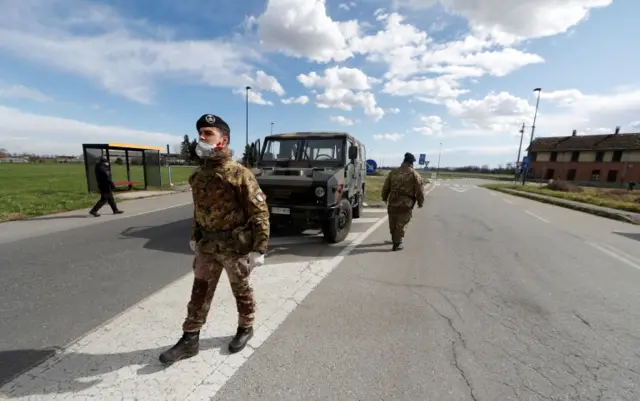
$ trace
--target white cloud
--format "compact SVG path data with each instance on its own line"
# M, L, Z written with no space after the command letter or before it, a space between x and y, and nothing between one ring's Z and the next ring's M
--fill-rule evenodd
M138 130L116 126L101 126L74 120L30 113L8 107L0 106L0 121L2 121L2 134L0 138L0 147L5 148L12 152L22 152L40 154L57 154L78 155L82 153L82 143L97 143L120 142L160 146L177 143L182 140L181 135L175 135L167 133ZM43 127L46 127L46 135L43 137Z
M273 102L264 99L261 93L250 90L248 91L248 95L244 89L240 90L241 89L237 89L233 92L246 98L248 96L249 103L266 106L273 106Z
M256 92L265 91L269 91L275 93L279 96L283 96L286 92L276 78L271 76L267 74L261 70L257 70L255 78L245 75L246 82L245 86L250 86L252 90Z
M499 0L439 0L440 4L448 11L465 17L474 31L485 33L489 33L507 43L519 40L549 36L567 32L571 28L587 18L590 10L611 5L613 0L568 0L564 1L550 0L512 0L508 2L503 2ZM411 8L433 6L437 0L395 0L398 5Z
M154 96L155 81L171 79L183 82L231 88L241 86L244 82L243 75L251 73L252 68L247 61L259 58L258 52L250 48L219 39L209 40L177 40L169 29L149 25L142 21L127 19L108 6L95 4L81 0L29 0L18 3L4 0L0 3L4 12L0 14L0 48L19 57L87 78L101 86L109 92L140 103L152 103Z
M343 116L331 116L330 119L332 121L342 125L349 126L350 126L354 124L354 121Z
M559 136L570 135L575 128L580 134L613 133L616 126L621 126L622 130L632 131L636 129L637 113L640 108L640 89L628 89L601 94L584 94L576 89L567 89L546 92L542 91L536 126L535 136ZM522 123L526 122L525 138L529 135L535 111L535 93L529 100L517 97L507 92L491 93L481 99L470 99L460 102L452 99L445 104L450 115L458 118L462 128L447 130L446 136L483 135L510 134L518 137Z
M446 124L439 116L432 115L430 116L420 116L420 127L414 127L412 130L426 136L442 135Z
M320 76L315 71L308 74L299 74L296 79L307 88L341 89L362 90L367 90L371 88L372 84L371 79L363 72L356 68L352 68L335 66L324 70L324 76Z
M308 97L303 95L296 98L294 97L283 99L280 101L284 104L301 104L303 105L308 103L309 102L309 98Z
M405 136L404 134L396 133L387 133L383 134L378 134L374 135L374 139L376 140L383 141L391 141L396 142L403 138Z
M446 102L446 106L450 115L459 118L465 128L482 131L506 132L515 131L522 122L533 118L534 111L534 107L530 105L528 101L514 96L506 92L490 93L483 99L479 100L470 99L460 102L452 100Z
M20 99L24 99L31 100L39 102L45 102L52 101L53 98L35 89L26 87L26 86L16 84L12 85L0 86L0 97L7 98Z
M320 108L333 108L350 111L355 107L359 107L363 109L365 114L374 118L376 121L383 117L385 113L383 109L378 106L374 96L371 92L357 92L357 93L347 89L328 89L323 93L316 96L316 105Z
M348 47L349 40L358 34L359 29L358 24L355 20L344 22L333 21L327 14L325 0L268 0L265 12L257 18L251 17L258 26L258 35L263 46L267 50L278 51L293 57L303 57L318 62L343 61L353 56Z

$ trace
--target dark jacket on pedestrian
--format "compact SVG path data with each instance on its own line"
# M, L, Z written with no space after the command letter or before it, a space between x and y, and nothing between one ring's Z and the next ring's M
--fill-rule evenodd
M112 180L110 169L104 161L100 161L95 167L95 174L99 191L102 193L108 193L114 190L115 186Z

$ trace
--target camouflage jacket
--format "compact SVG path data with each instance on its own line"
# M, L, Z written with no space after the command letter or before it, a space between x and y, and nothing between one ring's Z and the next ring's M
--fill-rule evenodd
M269 214L265 196L251 171L231 159L227 150L215 151L212 158L207 160L197 167L189 179L192 190L194 209L194 216L191 239L198 241L199 250L206 253L231 252L245 254L251 251L265 253L267 249L270 233ZM232 232L232 238L218 238L212 239L203 237L203 232Z
M384 183L382 191L382 200L387 203L388 209L394 209L399 211L412 210L417 201L418 206L422 207L424 203L423 183L422 176L410 166L404 163L401 167L390 172L387 176Z

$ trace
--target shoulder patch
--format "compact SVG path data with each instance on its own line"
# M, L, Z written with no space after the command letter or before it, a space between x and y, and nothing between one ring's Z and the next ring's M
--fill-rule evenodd
M266 197L262 191L260 191L256 193L255 198L257 201L262 203L263 202L266 200Z

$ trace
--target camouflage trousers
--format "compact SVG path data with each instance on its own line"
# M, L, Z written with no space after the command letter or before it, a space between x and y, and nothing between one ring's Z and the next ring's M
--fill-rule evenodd
M187 316L183 324L183 332L198 332L206 322L215 291L223 270L226 271L237 306L238 316L238 327L247 328L253 325L255 314L255 303L253 291L249 278L250 274L248 256L224 253L205 253L197 251L194 262L194 279L190 301L187 308Z
M402 243L406 230L406 228L412 217L412 210L404 211L388 210L388 218L389 228L393 244L394 243Z

